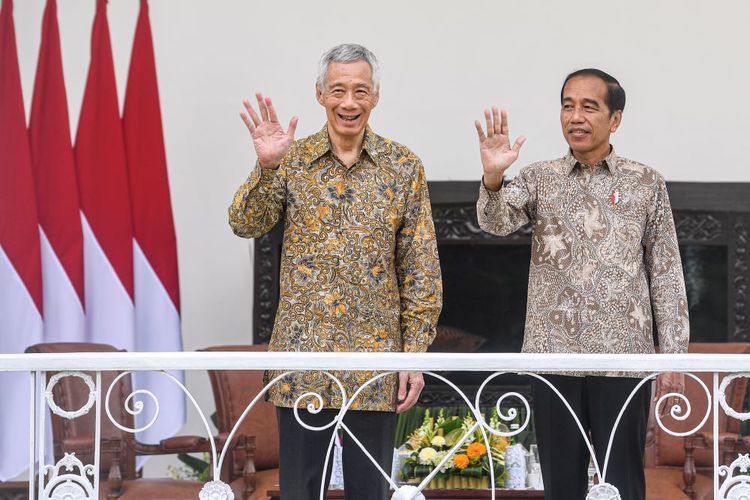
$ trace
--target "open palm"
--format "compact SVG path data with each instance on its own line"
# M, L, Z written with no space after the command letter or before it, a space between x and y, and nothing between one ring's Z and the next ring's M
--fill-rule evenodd
M525 137L521 136L516 139L515 143L511 147L509 136L506 111L502 110L499 114L497 107L493 106L492 112L485 110L487 132L486 135L479 121L474 121L478 133L480 146L480 155L484 171L485 185L501 185L504 173L517 158L521 147L525 141Z
M255 111L248 100L242 101L247 113L241 111L240 115L251 135L260 166L264 168L277 168L282 158L289 150L294 140L294 135L298 121L297 117L292 117L286 133L280 124L274 107L270 97L265 97L260 93L256 93L260 116Z

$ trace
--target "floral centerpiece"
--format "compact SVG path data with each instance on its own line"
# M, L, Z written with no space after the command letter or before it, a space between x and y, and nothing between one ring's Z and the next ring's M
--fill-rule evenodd
M429 488L490 488L490 455L492 459L496 487L503 487L506 478L505 461L505 451L510 443L508 438L487 432L489 442L489 450L478 426L455 452L452 457L448 458L428 485ZM475 427L476 422L469 414L462 419L456 416L446 418L441 408L436 420L427 409L422 425L411 434L403 447L412 452L403 459L400 471L401 480L410 484L418 484L436 468L471 429ZM496 411L493 410L489 423L490 427L495 430L507 431L507 427L501 423Z

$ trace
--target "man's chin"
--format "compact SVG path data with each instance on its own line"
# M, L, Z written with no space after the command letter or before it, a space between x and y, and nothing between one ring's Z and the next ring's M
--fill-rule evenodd
M340 136L345 137L356 137L362 134L365 128L364 124L357 123L356 125L344 124L337 122L333 128L335 133Z

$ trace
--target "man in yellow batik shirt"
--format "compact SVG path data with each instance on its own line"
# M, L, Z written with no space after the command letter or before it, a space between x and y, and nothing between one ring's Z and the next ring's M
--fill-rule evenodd
M316 87L316 99L325 108L327 122L318 133L294 142L297 117L293 117L285 133L270 98L257 93L258 112L245 100L242 118L250 132L258 159L255 169L238 190L229 209L229 222L236 235L253 239L269 232L283 217L284 231L280 271L280 298L269 349L275 351L328 352L424 352L432 342L442 303L442 284L429 196L422 163L407 147L375 134L367 125L370 113L379 101L379 69L376 57L362 45L346 44L335 47L322 55ZM280 440L280 487L282 498L297 500L318 498L330 433L305 430L295 419L292 406L305 407L316 400L300 397L309 392L320 395L325 409L317 414L299 414L308 425L319 426L332 422L343 399L338 386L321 371L289 375L269 389L269 399L277 406ZM380 379L364 388L353 402L344 422L386 471L390 472L396 415L414 405L425 383L420 372L404 372ZM343 464L347 499L382 499L388 496L388 483L345 432ZM347 399L375 373L371 372L333 372L345 387Z

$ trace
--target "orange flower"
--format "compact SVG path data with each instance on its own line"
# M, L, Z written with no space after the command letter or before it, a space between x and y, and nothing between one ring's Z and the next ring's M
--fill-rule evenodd
M480 457L486 453L486 449L485 445L479 442L474 442L469 445L466 453L469 459L474 459Z
M469 464L469 458L464 454L458 454L453 457L453 463L455 467L461 470L465 469Z

